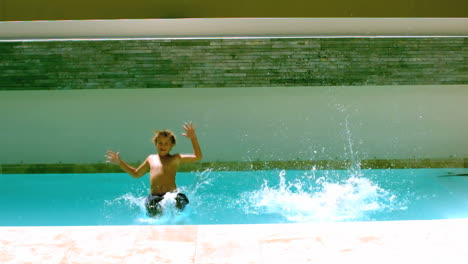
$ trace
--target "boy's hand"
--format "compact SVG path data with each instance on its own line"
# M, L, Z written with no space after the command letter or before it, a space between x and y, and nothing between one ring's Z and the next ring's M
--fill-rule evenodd
M108 152L107 150L107 155L105 155L106 159L106 163L112 163L118 165L120 165L120 161L119 152L114 152L109 150Z
M183 126L186 133L183 133L182 135L190 139L196 139L195 128L191 121L190 123L184 123L184 126Z

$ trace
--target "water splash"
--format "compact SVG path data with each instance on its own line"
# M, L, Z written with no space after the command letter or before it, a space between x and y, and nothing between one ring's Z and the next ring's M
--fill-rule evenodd
M137 208L141 210L145 209L144 202L145 197L136 197L131 193L126 193L121 196L116 198L112 200L106 200L104 201L106 206L113 207L122 206L126 207L130 209L134 209Z
M139 223L154 224L188 224L189 219L189 215L188 209L181 211L176 208L176 201L177 193L166 193L163 200L159 203L161 207L162 213L161 215L155 217L151 217L147 216L138 218ZM145 211L146 214L146 208Z
M362 176L361 167L361 161L358 157L358 152L354 148L353 138L349 124L349 115L346 115L344 123L344 130L346 143L344 146L345 155L350 158L349 159L350 162L348 171L354 176Z
M146 197L136 197L131 193L127 193L110 201L109 200L105 201L106 207L111 208L113 212L120 210L127 213L127 217L131 217L136 224L188 224L188 219L189 212L188 207L182 212L176 208L176 199L177 193L167 193L164 198L160 203L162 211L161 215L154 217L148 216L145 205ZM121 217L109 211L106 215L107 220L112 220L111 218Z
M175 194L169 194L161 204L164 208L164 214L154 218L147 216L144 204L146 195L139 196L133 191L106 202L108 206L107 210L112 224L118 221L136 224L199 224L296 222L341 221L365 221L379 219L388 215L396 210L405 210L403 197L398 198L392 192L384 189L373 181L373 174L366 178L364 171L322 170L313 167L307 171L284 171L230 172L224 173L216 172L211 169L192 174L192 181L189 185L181 186L180 191L189 196L190 202L183 212L179 212L175 207Z
M393 210L401 206L396 200L396 196L378 186L366 178L352 176L347 179L340 182L328 182L324 177L320 177L313 181L303 181L296 179L291 182L286 181L286 171L281 171L279 174L280 181L278 185L270 187L266 179L259 190L243 193L242 196L247 202L244 208L244 212L248 214L269 214L280 215L289 221L294 222L337 221L370 220L369 217L372 213L389 210Z
M181 211L176 208L176 199L177 193L167 193L164 198L160 203L162 210L162 214L157 216L151 217L147 214L145 203L148 187L144 185L139 188L130 191L113 199L104 201L104 207L101 212L108 223L125 223L158 225L165 224L169 225L192 224L195 215L194 211L197 211L199 206L203 206L205 202L203 195L211 190L214 178L212 174L213 170L211 168L199 173L194 173L193 183L188 186L181 186L178 191L185 194L189 197L190 203Z
M199 192L200 190L205 188L209 186L212 186L214 178L212 176L213 169L212 168L208 168L203 171L204 172L198 173L196 173L195 177L195 181L186 191L193 195Z

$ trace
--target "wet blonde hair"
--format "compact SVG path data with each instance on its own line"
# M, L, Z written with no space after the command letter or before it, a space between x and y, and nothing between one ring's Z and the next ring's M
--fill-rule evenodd
M176 137L174 133L172 131L168 130L156 130L155 132L154 130L153 142L156 146L157 142L157 138L160 136L169 137L174 145L176 144Z

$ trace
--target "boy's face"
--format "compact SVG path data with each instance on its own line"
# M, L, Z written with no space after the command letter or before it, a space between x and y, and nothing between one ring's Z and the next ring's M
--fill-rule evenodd
M163 156L169 154L169 153L174 145L172 142L170 137L159 135L156 139L156 147L158 151L158 154L163 155Z

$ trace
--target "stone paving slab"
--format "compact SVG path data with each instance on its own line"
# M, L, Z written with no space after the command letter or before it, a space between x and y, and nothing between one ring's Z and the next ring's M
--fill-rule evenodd
M238 264L329 263L437 263L464 264L468 263L468 253L466 249L466 239L468 235L468 219L449 220L369 222L290 224L246 225L157 226L83 226L61 227L0 227L0 263L45 263L49 264L58 263L132 263L218 264L229 263Z

